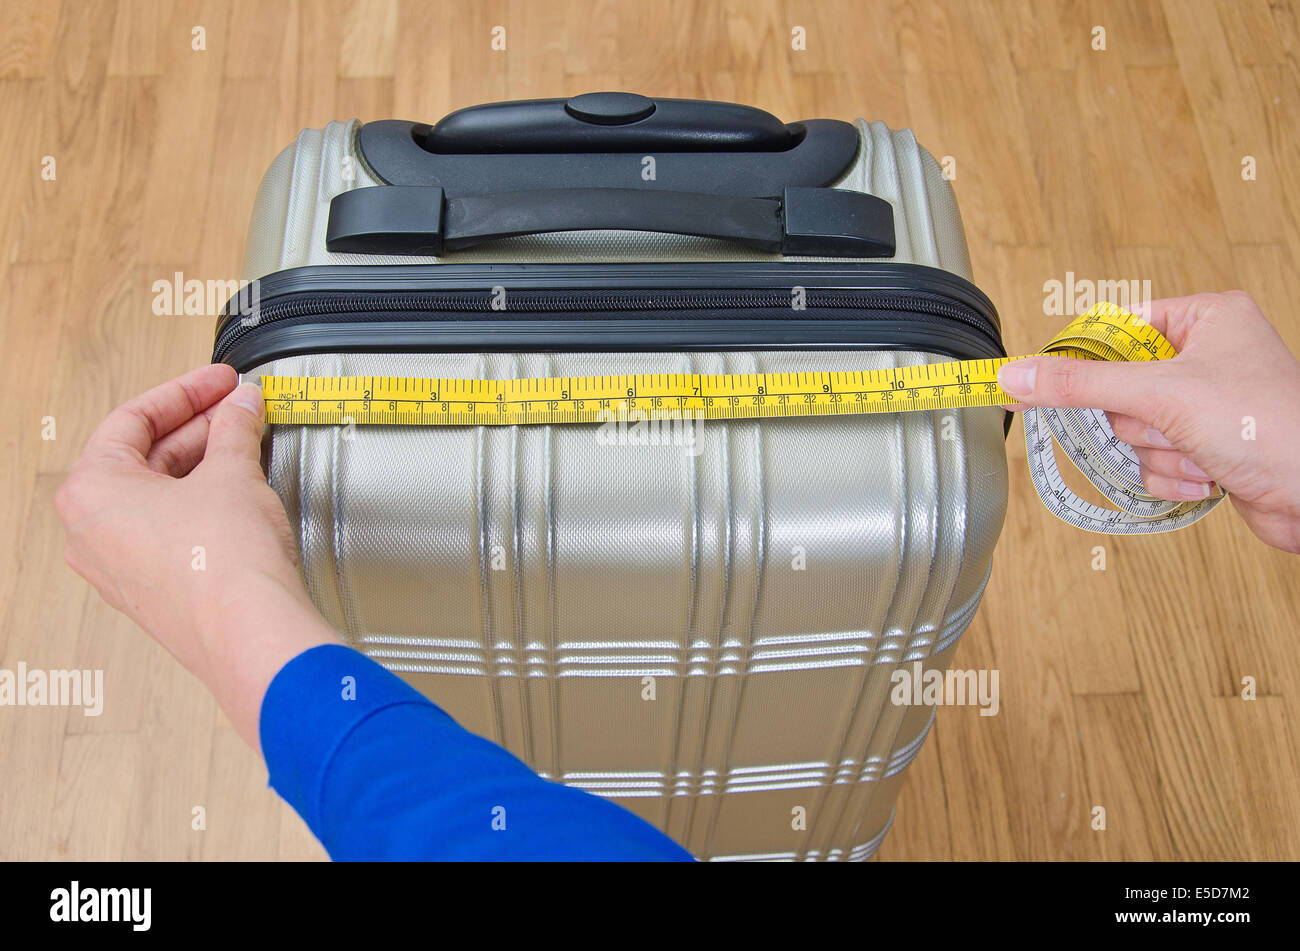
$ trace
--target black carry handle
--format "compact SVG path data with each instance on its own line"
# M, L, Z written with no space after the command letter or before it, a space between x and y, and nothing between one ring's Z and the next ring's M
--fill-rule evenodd
M720 238L768 252L829 257L892 257L896 249L891 205L881 198L854 191L807 187L786 187L780 199L731 196L628 188L574 188L538 189L447 198L440 186L388 186L364 187L339 194L331 202L325 247L332 252L440 256L446 252L506 237L564 231L624 229Z
M356 144L370 173L389 186L440 186L448 199L529 190L580 188L625 188L777 199L785 187L828 186L845 175L860 147L859 129L841 120L812 119L788 124L754 107L722 102L649 98L631 93L597 92L569 98L489 103L455 111L433 125L396 120L369 121L360 127ZM644 177L645 158L658 156L656 175Z
M674 99L652 99L632 93L598 91L569 98L499 102L474 106L451 113L417 139L423 149L435 154L514 154L669 152L767 152L788 150L798 145L806 133L802 125L786 125L769 113L750 106L720 102Z

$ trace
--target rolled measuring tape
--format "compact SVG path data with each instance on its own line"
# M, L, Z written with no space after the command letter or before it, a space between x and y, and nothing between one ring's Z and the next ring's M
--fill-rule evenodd
M997 386L997 369L1017 357L923 364L870 371L801 372L758 374L633 374L593 377L493 380L386 377L261 377L268 423L284 425L523 425L601 423L616 419L740 419L854 415L968 408L1017 403ZM1195 502L1176 502L1155 498L1142 487L1140 462L1129 445L1116 438L1104 413L1099 410L1032 408L1023 411L1028 465L1037 494L1051 513L1083 530L1105 534L1149 534L1185 528L1210 512L1226 495ZM1075 319L1042 350L1042 354L1110 361L1150 361L1176 357L1174 347L1150 324L1112 304L1100 304ZM1089 503L1067 488L1056 463L1054 440L1075 466L1118 510Z

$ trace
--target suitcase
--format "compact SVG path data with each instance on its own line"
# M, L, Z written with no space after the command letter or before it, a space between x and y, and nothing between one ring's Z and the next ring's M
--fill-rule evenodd
M705 421L683 440L603 433L600 425L268 427L263 462L300 538L303 574L315 604L350 643L401 675L468 728L507 747L545 777L609 797L655 824L701 859L867 859L890 828L900 781L932 725L936 706L894 701L897 673L946 668L981 599L1005 510L1007 486L1003 411L980 408L867 416ZM603 93L470 107L431 125L401 121L339 122L304 132L272 162L257 194L244 261L250 291L229 302L218 324L214 355L254 381L262 375L520 378L667 372L858 370L1004 355L994 305L975 287L955 198L938 165L909 132L874 123L815 120L788 124L749 106Z

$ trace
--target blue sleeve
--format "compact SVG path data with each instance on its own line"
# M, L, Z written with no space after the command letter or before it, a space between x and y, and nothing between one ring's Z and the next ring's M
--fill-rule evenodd
M260 737L272 787L300 814L334 860L692 860L690 855L661 832L619 806L582 791L544 780L502 747L470 733L404 681L360 653L338 644L311 648L288 662L272 681L261 706Z

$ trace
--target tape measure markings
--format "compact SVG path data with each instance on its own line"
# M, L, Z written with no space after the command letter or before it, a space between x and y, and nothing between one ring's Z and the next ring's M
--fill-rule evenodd
M688 418L710 420L856 415L997 406L1017 402L997 385L997 370L1016 357L919 364L865 371L800 371L752 374L639 374L498 380L385 377L261 377L268 422L276 424L481 425L562 424ZM1104 412L1088 409L1029 408L1023 414L1029 470L1038 495L1054 515L1084 530L1108 534L1147 534L1185 527L1211 511L1226 495L1195 502L1176 502L1154 498L1143 488L1139 458L1115 435ZM1043 354L1112 361L1151 361L1176 357L1174 347L1147 322L1109 304L1101 304L1073 320L1044 347ZM1119 511L1110 510L1083 500L1068 489L1056 464L1054 440L1075 466Z

